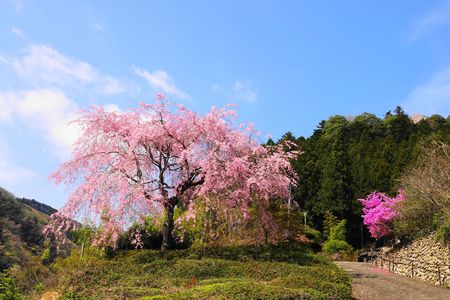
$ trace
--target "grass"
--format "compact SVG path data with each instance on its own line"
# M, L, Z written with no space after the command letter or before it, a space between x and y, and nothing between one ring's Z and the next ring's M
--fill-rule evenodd
M233 299L351 299L351 286L349 276L331 262L308 251L304 246L296 244L285 244L277 246L247 246L204 249L200 251L190 250L175 250L164 253L153 250L139 250L125 251L110 259L94 256L90 256L80 260L78 253L56 263L52 266L59 279L58 289L64 292L63 299Z

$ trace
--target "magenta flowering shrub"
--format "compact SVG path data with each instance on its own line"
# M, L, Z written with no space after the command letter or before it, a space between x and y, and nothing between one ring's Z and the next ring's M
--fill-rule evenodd
M368 228L372 236L377 239L387 236L391 234L393 220L399 215L397 204L403 201L405 197L403 190L399 190L398 196L392 198L381 192L373 192L364 199L359 199L363 206L363 222Z

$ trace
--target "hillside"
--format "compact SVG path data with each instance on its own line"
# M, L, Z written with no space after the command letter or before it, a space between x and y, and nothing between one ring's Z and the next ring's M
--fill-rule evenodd
M44 239L41 233L43 228L48 222L48 214L42 212L50 212L57 211L46 205L33 200L23 199L17 199L14 195L0 187L0 271L8 268L15 264L23 265L25 262L30 260L33 256L40 255L44 249ZM32 207L38 208L38 210Z
M44 214L49 216L50 215L56 212L57 212L57 210L50 206L39 202L34 199L20 198L16 198L16 200Z

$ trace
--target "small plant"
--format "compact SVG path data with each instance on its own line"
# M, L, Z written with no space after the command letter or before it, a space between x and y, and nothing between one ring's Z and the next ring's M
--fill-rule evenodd
M45 287L43 283L37 283L33 288L34 291L39 294L43 292Z
M0 300L15 300L22 299L22 297L16 285L16 281L15 280L8 271L5 271L0 273Z
M351 256L353 249L345 240L346 230L345 226L347 221L346 220L342 220L334 226L330 228L329 236L328 240L324 243L323 248L323 252L330 255L338 253L343 255L345 257Z
M76 292L70 291L72 292L67 292L62 295L60 299L61 300L86 300L89 298L82 296L78 295Z
M339 221L337 217L331 212L327 210L324 216L323 227L323 235L325 239L328 239L330 232L331 227L336 226Z
M51 257L50 250L51 249L47 248L42 252L41 256L41 260L44 262L46 262L50 260L50 255Z

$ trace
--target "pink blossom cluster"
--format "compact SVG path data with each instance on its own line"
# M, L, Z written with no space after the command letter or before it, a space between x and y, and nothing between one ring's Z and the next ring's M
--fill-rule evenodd
M391 234L392 226L392 221L399 215L398 208L398 204L402 202L405 198L404 191L400 189L397 196L392 198L381 192L373 192L364 199L359 199L363 206L363 223L368 227L369 231L374 238L378 239L382 237L388 236Z
M141 232L137 229L133 232L131 239L131 243L136 249L143 248L144 246L143 239L142 241L142 236Z
M138 109L110 113L98 106L80 112L75 122L81 129L81 136L75 144L71 159L63 163L58 170L51 175L51 179L58 184L74 185L74 189L63 208L58 212L58 216L69 219L81 216L100 227L93 243L114 245L122 231L134 222L140 222L144 216L159 216L167 205L182 205L189 210L193 210L192 198L211 195L221 199L228 207L239 207L244 217L248 215L253 200L267 206L271 197L287 197L289 185L294 185L296 181L290 162L296 152L286 152L280 147L264 147L255 140L258 134L251 126L235 126L236 113L228 108L212 108L210 112L202 116L180 105L170 104L163 95L158 95L155 104L141 104ZM57 226L58 231L65 229ZM135 239L136 244L140 243L139 239Z
M57 242L57 246L59 249L59 246L67 243L68 239L66 233L72 230L77 230L80 224L69 218L67 218L57 213L55 213L50 216L50 221L48 225L44 227L43 231L43 235L46 236L52 235Z

